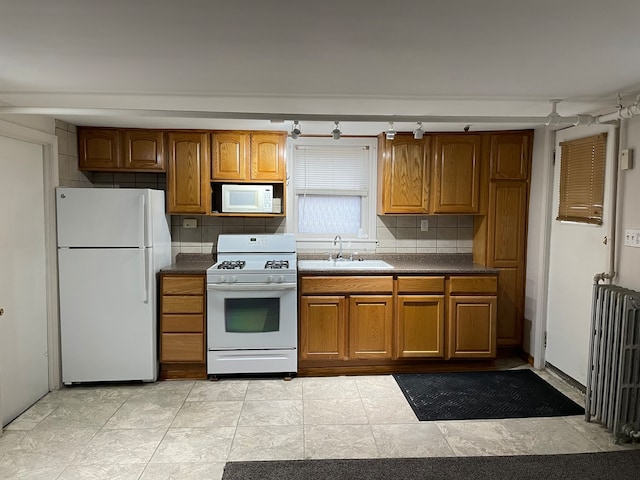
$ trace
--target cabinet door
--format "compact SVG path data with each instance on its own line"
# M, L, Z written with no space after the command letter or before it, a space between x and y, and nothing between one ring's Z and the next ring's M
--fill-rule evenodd
M531 136L531 132L521 132L517 133L507 133L501 134L497 133L490 136L490 156L491 160L490 175L492 180L497 179L505 179L526 180L529 175L529 165Z
M163 333L161 339L162 345L160 359L161 362L205 362L205 355L204 334L182 333Z
M251 152L250 171L251 180L264 181L280 181L284 182L286 179L284 154L286 135L278 133L251 133Z
M346 342L347 330L346 313L346 296L314 296L302 295L300 299L300 325L299 340L300 344L299 355L300 360L343 360L347 359Z
M411 136L405 136L397 135L393 141L386 141L383 154L382 170L383 179L380 194L382 198L382 206L379 213L412 213L421 214L428 213L429 205L429 138L416 140Z
M397 357L405 358L409 357L444 358L444 295L397 295Z
M521 181L492 181L489 187L489 204L487 250L489 265L496 267L514 267L523 264L526 240L527 190L527 182Z
M446 358L496 358L496 334L497 300L495 296L450 296L449 301L448 326L448 345Z
M143 171L165 171L164 141L164 136L162 131L147 130L126 130L122 132L123 138L123 167L128 170Z
M349 322L349 359L392 359L392 326L393 316L392 307L394 298L390 295L364 295L350 297Z
M78 129L79 147L79 170L116 170L120 165L120 131L112 129L83 129Z
M522 342L524 315L524 284L525 280L523 267L516 267L512 268L499 268L500 272L498 278L498 308L497 331L497 342L499 346L521 346Z
M433 177L433 205L432 209L434 213L477 213L479 209L480 167L481 135L436 135L435 140L435 157Z
M187 213L206 214L210 203L209 192L210 187L208 171L209 159L208 133L188 132L190 133L168 132L168 168L167 183L168 213Z
M249 135L237 132L225 132L212 134L212 180L226 180L245 181L248 176L247 166L249 151Z

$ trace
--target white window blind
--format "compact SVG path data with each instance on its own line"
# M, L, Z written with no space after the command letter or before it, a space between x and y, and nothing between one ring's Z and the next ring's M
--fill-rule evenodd
M311 194L368 196L369 183L369 146L314 146L294 146L294 161L295 169L294 188L297 195Z

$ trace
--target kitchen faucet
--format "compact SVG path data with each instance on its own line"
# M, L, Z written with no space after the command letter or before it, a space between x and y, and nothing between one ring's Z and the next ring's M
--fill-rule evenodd
M342 239L340 235L338 233L334 239L333 243L334 247L338 241L339 243L339 251L336 258L337 260L341 260L343 259L342 244Z

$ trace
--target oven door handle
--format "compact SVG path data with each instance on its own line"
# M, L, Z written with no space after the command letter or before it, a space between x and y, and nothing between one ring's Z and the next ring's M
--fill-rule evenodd
M296 289L297 283L228 283L223 284L207 284L207 290L216 291L268 291L291 290Z

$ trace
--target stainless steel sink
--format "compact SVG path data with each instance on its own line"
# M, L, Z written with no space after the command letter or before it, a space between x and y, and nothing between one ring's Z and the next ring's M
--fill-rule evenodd
M339 260L334 259L330 260L298 260L298 269L317 270L389 270L394 268L393 266L382 260Z

